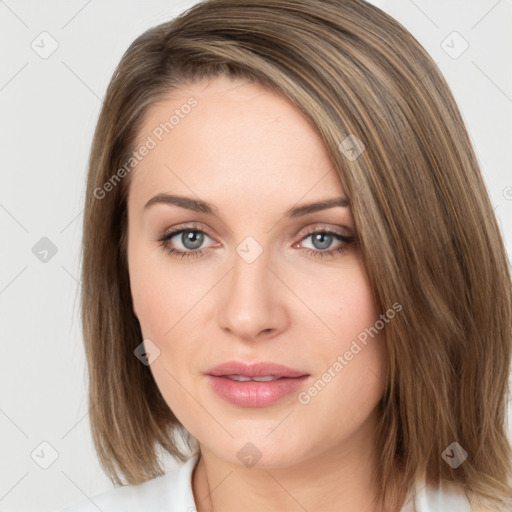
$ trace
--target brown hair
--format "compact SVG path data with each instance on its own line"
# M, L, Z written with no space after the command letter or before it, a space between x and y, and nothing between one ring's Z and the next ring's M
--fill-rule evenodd
M385 328L390 360L385 393L381 400L377 476L383 498L395 480L406 491L420 476L437 485L442 478L460 484L470 495L498 507L511 507L511 449L505 430L511 351L511 282L505 248L466 128L447 83L426 51L401 24L377 8L361 0L209 0L197 4L173 20L147 30L131 44L113 74L98 122L90 155L83 229L82 320L90 383L89 393L91 429L101 465L115 483L138 483L163 473L157 450L183 461L188 457L178 445L180 438L191 449L194 442L163 400L149 369L133 355L142 338L140 326L132 310L126 251L127 219L126 203L131 174L118 172L135 151L140 127L149 108L176 88L200 78L225 75L256 82L289 99L312 123L325 144L350 203L370 283L382 312L398 301L404 308ZM467 460L455 469L444 461L441 453L455 440L468 454ZM357 158L347 158L345 141L360 140L365 148Z

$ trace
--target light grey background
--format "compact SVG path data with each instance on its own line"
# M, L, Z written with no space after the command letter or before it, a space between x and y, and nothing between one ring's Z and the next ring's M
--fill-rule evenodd
M2 185L0 191L1 254L0 295L2 339L0 414L0 511L49 511L113 487L100 469L94 453L88 423L87 386L79 316L79 264L82 215L87 158L97 117L111 74L128 45L145 29L172 18L195 1L155 0L148 2L120 0L26 1L0 0L0 41L3 49L0 70L0 131ZM512 252L512 180L510 146L512 139L512 73L510 51L512 44L512 3L508 0L453 1L431 0L374 0L376 4L401 22L424 45L447 79L463 113L502 229L510 256ZM44 264L32 251L43 236L51 240L58 252ZM53 39L59 45L53 54L44 59L39 54L50 51ZM56 454L56 459L46 470L39 466L50 463ZM459 56L465 40L469 47Z

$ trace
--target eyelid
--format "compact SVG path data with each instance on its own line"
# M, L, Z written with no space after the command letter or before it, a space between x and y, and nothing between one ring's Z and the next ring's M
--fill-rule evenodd
M321 233L327 234L337 239L342 245L325 251L308 248L302 248L305 254L320 258L325 258L334 257L337 253L341 254L345 252L350 245L358 244L358 240L356 236L352 235L345 235L339 232L339 227L335 228L319 225L306 227L306 232L303 232L298 241L293 244L293 248L298 248L302 241L314 234ZM155 240L163 248L170 254L183 259L195 259L209 253L208 248L204 248L190 251L172 248L168 248L168 244L170 240L181 233L188 231L193 231L200 232L214 240L216 239L209 234L209 229L194 222L174 226L166 230L164 234ZM297 234L294 238L296 241Z
M211 234L210 230L200 223L194 222L187 222L173 226L170 228L165 230L162 235L162 238L172 233L180 230L201 231L205 232L209 237L215 240L217 238Z
M333 226L328 224L322 223L317 223L307 227L305 232L303 232L303 236L310 234L315 232L324 230L328 232L333 232L338 234L341 236L349 237L354 236L349 228L345 228L338 226ZM348 233L342 232L342 228L349 232ZM300 230L295 236L299 236L301 232Z
M306 236L312 233L314 233L320 230L324 230L328 232L332 232L345 237L354 237L357 241L356 237L349 228L344 228L350 232L346 233L342 232L343 227L329 225L325 223L317 223L305 228L305 231L299 230L293 235L293 239L300 236L300 242ZM187 230L194 230L203 231L212 239L218 241L215 236L211 233L210 229L204 225L204 224L192 221L193 222L185 222L174 226L164 231L160 238L162 238L173 232L179 231L180 229Z

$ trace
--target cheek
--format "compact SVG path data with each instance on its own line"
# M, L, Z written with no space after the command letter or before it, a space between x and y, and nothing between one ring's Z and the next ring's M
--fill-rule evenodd
M148 258L137 249L131 254L130 265L130 283L133 303L144 339L150 339L160 350L159 356L151 363L150 369L165 401L181 422L193 408L195 402L191 401L183 386L188 389L187 380L192 369L190 363L197 355L197 346L192 342L194 335L190 320L200 309L199 298L207 291L202 291L201 280L192 279L183 272L170 272L171 266L155 260L148 264ZM201 411L197 410L195 414L200 415Z
M312 331L312 337L323 340L321 344L316 344L315 353L318 362L316 379L309 393L303 396L303 403L320 415L328 411L335 416L350 415L354 418L364 418L380 399L384 390L388 358L385 334L385 324L380 318L381 313L377 306L366 274L362 265L354 265L335 273L331 272L329 280L318 277L317 282L324 284L321 292L306 294L306 287L301 292L308 299L319 320Z
M294 290L314 315L309 315L313 320L316 315L316 322L317 338L328 341L327 346L339 348L370 326L374 325L379 317L379 313L363 264L355 257L339 268L324 268L321 272L317 272L314 277L298 280ZM294 279L290 274L289 279Z
M190 275L183 272L176 271L176 266L169 265L165 258L152 256L150 251L143 252L143 248L136 248L130 255L130 283L133 306L145 338L164 340L172 336L172 330L179 321L181 328L184 324L180 319L184 318L194 307L198 302L205 284L199 279L190 279Z
M133 306L136 312L144 338L155 339L161 337L162 333L169 329L168 309L170 305L166 296L160 288L160 283L153 279L153 277L144 271L138 272L136 269L131 275L131 285Z

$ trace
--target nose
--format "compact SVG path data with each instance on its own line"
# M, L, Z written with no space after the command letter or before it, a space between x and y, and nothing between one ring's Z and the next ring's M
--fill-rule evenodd
M287 290L285 286L276 275L276 271L272 269L267 255L265 251L255 260L249 263L236 253L233 262L233 267L226 277L223 285L220 290L221 296L218 301L218 321L221 328L241 340L252 341L273 337L287 328L288 314L285 303Z

